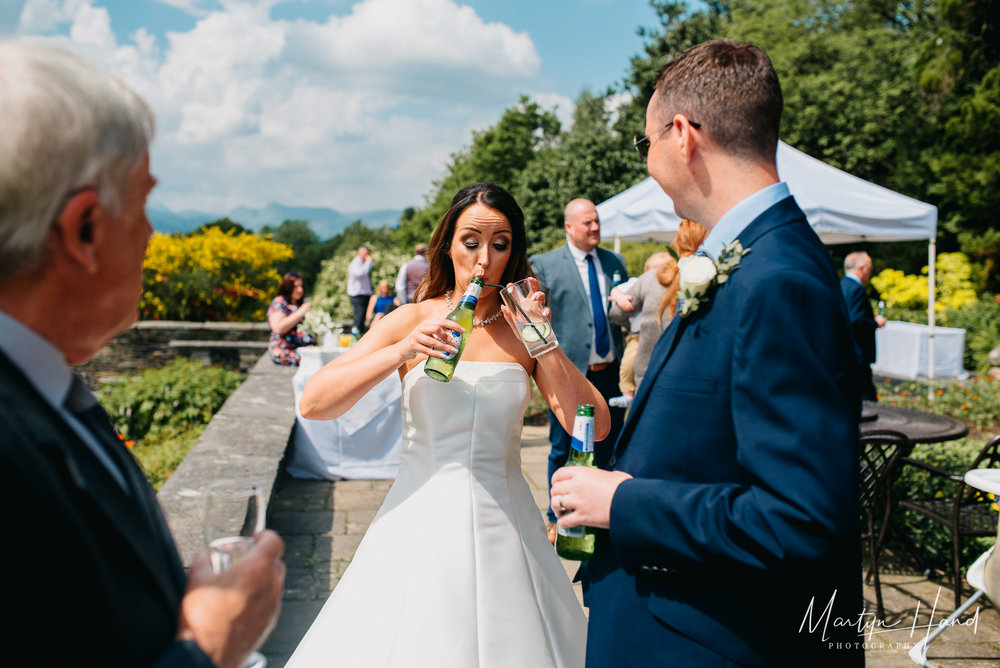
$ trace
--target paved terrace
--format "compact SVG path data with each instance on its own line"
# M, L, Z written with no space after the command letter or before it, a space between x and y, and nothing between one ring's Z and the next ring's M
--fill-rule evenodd
M345 570L392 482L388 481L325 481L295 480L282 471L295 421L291 380L295 370L273 365L265 355L253 367L245 383L234 393L211 422L187 458L158 493L186 564L201 545L201 490L211 480L228 477L247 477L262 481L269 501L269 525L285 538L288 571L281 618L263 649L271 668L281 668ZM889 631L874 634L866 665L879 668L914 667L907 655L908 645L925 634L930 612L936 603L935 623L952 611L951 589L917 575L886 575L882 580ZM983 668L1000 664L1000 613L985 601L974 625L950 628L932 646L930 657L943 668ZM546 507L547 428L526 426L523 434L522 468L540 509ZM874 608L874 591L866 586L865 595L869 608ZM564 562L568 574L576 571L573 562Z

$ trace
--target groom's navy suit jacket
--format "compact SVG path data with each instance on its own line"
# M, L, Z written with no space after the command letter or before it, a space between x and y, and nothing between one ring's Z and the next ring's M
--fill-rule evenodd
M827 644L859 641L855 630L835 626L835 617L856 619L861 612L857 455L859 401L853 367L855 356L845 307L829 256L791 196L779 202L748 225L738 238L749 251L739 266L698 310L685 318L675 317L659 340L616 448L614 467L635 477L620 484L612 501L610 531L598 533L597 553L584 567L585 600L590 609L587 666L766 666L863 665L863 652ZM823 611L833 596L834 607L825 628Z
M0 627L4 658L12 665L37 666L103 665L108 666L183 666L210 668L214 665L193 643L174 642L186 577L180 559L151 487L142 485L126 494L74 431L0 351L0 503L4 516L0 569L7 620Z

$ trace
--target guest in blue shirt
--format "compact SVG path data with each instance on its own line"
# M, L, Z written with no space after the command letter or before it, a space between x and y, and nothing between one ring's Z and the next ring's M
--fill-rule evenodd
M372 296L369 302L367 310L366 319L369 328L388 313L400 305L400 300L395 296L391 294L391 290L387 280L381 280L378 285L376 294Z

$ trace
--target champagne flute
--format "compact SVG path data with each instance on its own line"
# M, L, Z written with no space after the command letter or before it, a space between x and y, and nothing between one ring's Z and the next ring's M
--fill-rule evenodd
M205 491L205 501L203 530L205 543L208 547L213 571L217 574L224 572L240 561L254 547L256 534L264 529L264 499L262 485L246 480L223 480L209 484ZM268 660L259 652L253 651L243 668L265 668Z

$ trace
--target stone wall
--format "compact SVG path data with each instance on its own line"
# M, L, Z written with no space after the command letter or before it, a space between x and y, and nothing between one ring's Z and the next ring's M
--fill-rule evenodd
M242 323L214 322L194 323L174 321L141 321L114 339L92 359L75 369L93 386L102 378L122 374L130 374L147 367L157 367L178 356L196 357L207 364L222 364L247 372L266 350L270 334L269 326L265 323Z
M203 546L202 523L205 485L217 480L236 478L255 480L263 485L265 498L269 503L274 485L284 466L296 419L292 378L298 368L275 365L266 354L259 356L244 382L227 400L205 429L188 455L168 479L158 493L158 498L186 566L190 564L194 554Z

